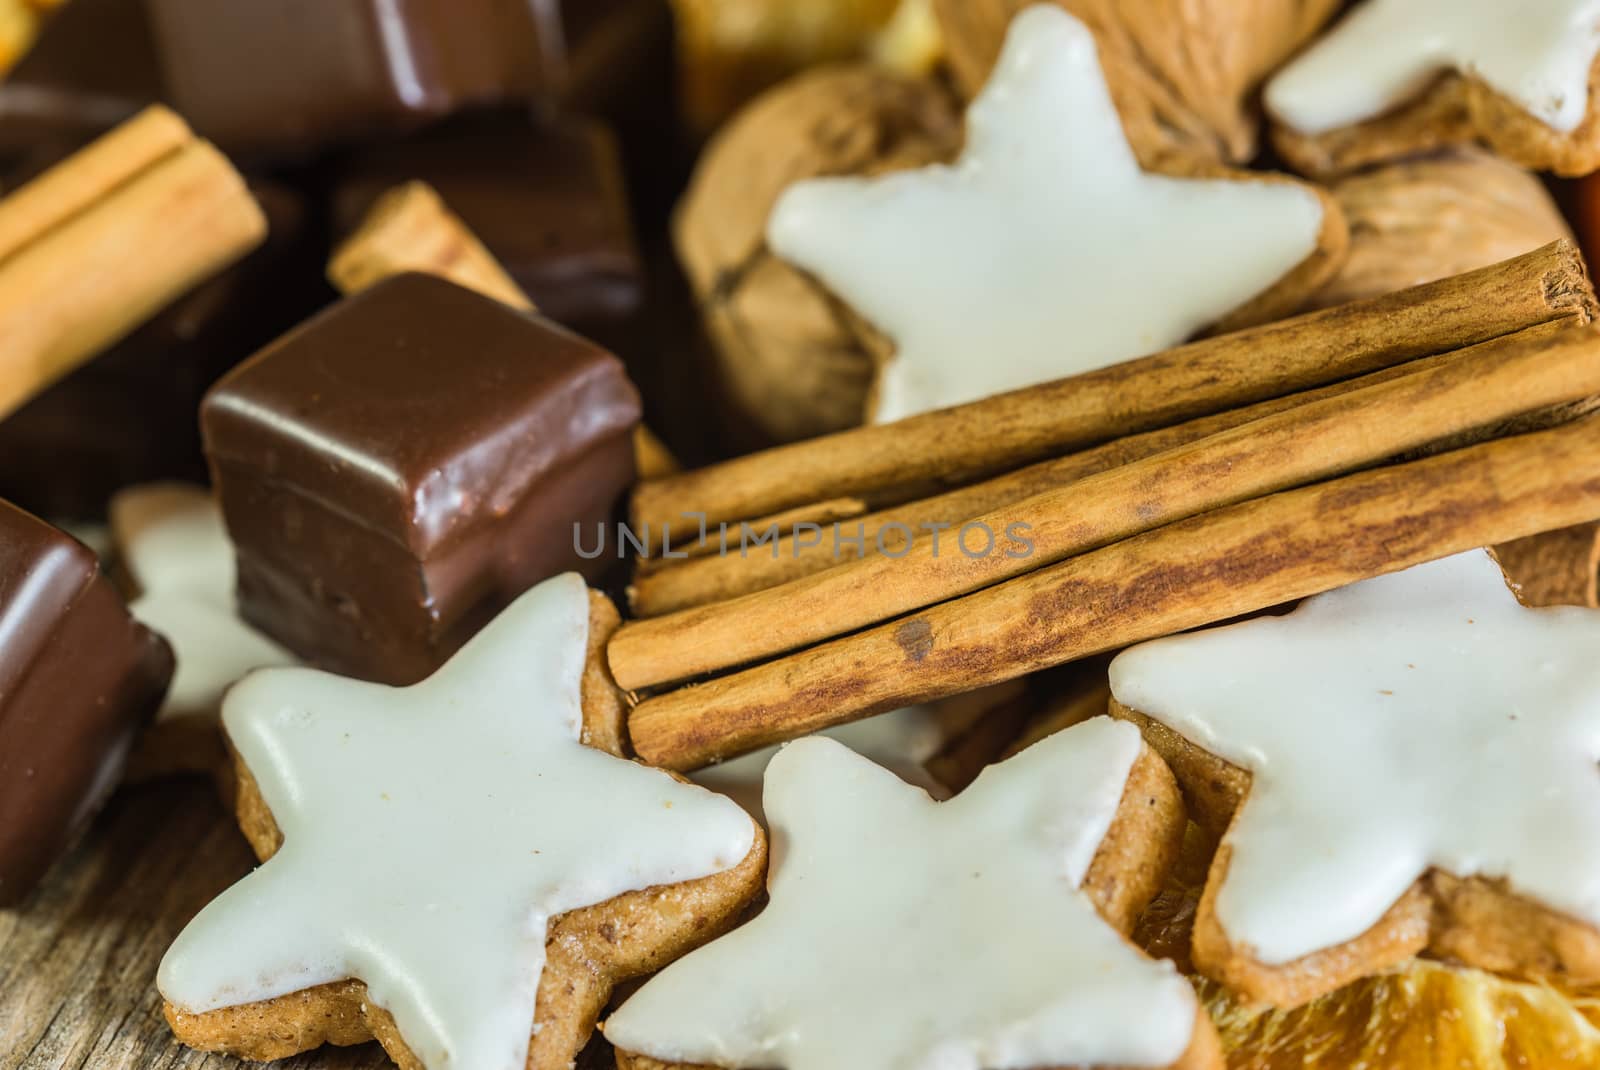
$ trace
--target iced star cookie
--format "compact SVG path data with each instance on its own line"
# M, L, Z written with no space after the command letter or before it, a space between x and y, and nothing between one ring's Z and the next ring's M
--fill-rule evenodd
M770 763L764 801L779 845L769 883L770 903L755 920L681 960L644 985L604 1025L622 1070L661 1068L923 1070L939 1067L1221 1068L1215 1033L1188 983L1168 964L1143 957L1125 937L1177 854L1186 819L1171 774L1132 728L1102 717L1061 733L985 772L963 793L942 804L831 739L813 737L790 744Z
M1594 106L1593 90L1600 47L1600 3L1595 0L1545 0L1517 5L1500 0L1362 0L1334 28L1271 79L1264 95L1280 152L1300 171L1322 175L1453 144L1481 140L1506 158L1532 169L1582 176L1600 167L1600 118Z
M1348 238L1338 208L1323 191L1281 176L1224 172L1194 178L1144 172L1131 149L1106 85L1090 29L1058 6L1037 4L1014 19L993 77L968 110L966 148L955 163L873 177L828 177L801 181L782 194L768 221L766 243L778 256L809 273L889 340L892 353L882 363L868 403L870 419L885 422L1054 379L1095 370L1177 345L1203 329L1273 318L1294 309L1336 269Z
M216 720L225 691L253 669L294 665L293 655L239 619L234 603L235 557L218 505L206 489L170 482L133 487L118 493L110 502L111 529L119 557L139 595L129 605L134 617L169 641L176 657L175 676L154 724L130 760L129 778L142 779L170 773L213 772L226 763Z
M1135 721L1177 774L1198 822L1221 838L1198 908L1192 952L1197 969L1254 1000L1292 1007L1425 951L1487 970L1581 984L1600 982L1600 619L1592 609L1522 607L1489 553L1474 551L1310 598L1292 613L1142 644L1118 656L1111 668L1114 714Z
M227 695L222 718L239 763L239 821L263 864L203 910L181 934L162 962L157 980L174 1033L187 1045L264 1061L327 1044L376 1040L407 1070L557 1070L571 1065L618 980L652 971L723 929L759 890L766 840L747 814L727 800L621 757L621 703L602 666L601 651L618 618L609 603L567 573L525 593L431 678L401 690L303 669L256 672Z
M1341 0L1144 0L1050 0L1084 21L1096 34L1111 93L1135 150L1145 165L1155 167L1180 159L1214 161L1245 166L1259 155L1259 91L1262 81L1300 50L1343 5ZM1008 23L1034 0L930 0L947 43L947 64L957 87L969 96L981 90L999 54Z

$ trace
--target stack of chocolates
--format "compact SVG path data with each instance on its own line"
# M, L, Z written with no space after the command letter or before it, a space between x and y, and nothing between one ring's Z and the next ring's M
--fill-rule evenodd
M70 861L98 851L121 785L205 777L260 864L173 925L173 942L134 984L171 1031L116 1037L134 1067L174 1065L181 1047L259 1062L370 1042L407 1070L983 1070L1566 1069L1600 1064L1600 314L1582 248L1599 233L1600 33L1596 1L1246 0L1220 5L971 0L0 0L0 908L19 925L58 926ZM0 969L0 1022L17 1009L22 1060L73 1046Z
M573 551L572 524L605 525L633 480L641 398L612 348L639 344L646 287L623 148L608 122L670 117L670 13L647 0L603 4L546 2L272 4L71 0L25 14L29 37L0 86L0 277L9 284L0 447L0 494L11 513L3 587L8 685L0 742L8 834L0 850L0 896L17 903L110 794L131 756L135 773L203 770L222 755L215 720L222 692L252 668L302 660L362 678L401 685L422 679L525 589L573 567L596 581L616 572L617 558L583 559ZM343 301L323 273L334 248L358 232L388 190L425 182L506 272L526 313L429 275L400 274ZM38 516L90 537L110 516L117 576L158 635L131 620L87 550ZM73 661L96 647L98 670L73 672ZM178 679L163 703L176 649Z

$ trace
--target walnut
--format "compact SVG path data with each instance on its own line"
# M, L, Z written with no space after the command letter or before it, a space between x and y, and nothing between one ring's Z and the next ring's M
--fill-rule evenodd
M729 425L747 445L796 440L860 425L866 413L880 365L894 356L892 343L816 280L770 254L764 240L767 220L780 194L797 180L826 175L871 175L953 160L962 146L962 101L935 79L905 79L865 64L814 71L771 90L725 127L706 152L676 217L676 243L701 311L729 411ZM1316 253L1267 292L1223 318L1213 329L1234 329L1291 314L1335 273L1345 253L1345 225L1335 202L1320 189L1326 218ZM1210 154L1180 152L1172 141L1162 150L1161 171L1184 177L1239 177L1242 173ZM1255 180L1298 182L1288 176L1252 175Z
M1131 142L1146 168L1168 170L1173 158L1243 164L1255 156L1260 125L1255 93L1264 79L1299 49L1341 6L1341 0L1054 0L1092 28L1107 80ZM1035 0L933 0L944 31L949 62L967 96L980 90L997 58L1010 20Z
M1337 182L1332 189L1349 222L1351 233L1350 255L1341 272L1312 298L1311 307L1323 307L1383 294L1495 263L1572 234L1545 186L1534 175L1476 148L1458 148L1361 172Z
M951 160L961 151L962 131L959 103L935 81L906 79L868 65L824 69L803 75L768 93L729 124L709 146L674 220L677 249L698 300L729 399L737 413L753 421L761 438L787 441L859 425L875 369L873 335L852 312L808 277L767 252L764 235L768 217L781 192L797 180L826 175L871 175Z

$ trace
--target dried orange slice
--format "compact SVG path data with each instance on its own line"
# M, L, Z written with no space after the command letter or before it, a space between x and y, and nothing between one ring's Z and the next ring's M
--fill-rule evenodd
M1600 1066L1600 993L1566 993L1545 985L1511 981L1485 972L1419 959L1398 970L1356 982L1291 1012L1243 1005L1219 984L1197 978L1197 988L1218 1028L1232 1070L1590 1070ZM1151 953L1188 967L1189 931L1211 848L1192 826L1178 870L1167 888L1143 917L1134 938Z
M1400 971L1359 981L1293 1011L1243 1007L1211 981L1202 983L1200 992L1220 1032L1231 1070L1511 1070L1576 1070L1600 1066L1600 999L1569 996L1549 987L1510 981L1477 971L1419 959Z

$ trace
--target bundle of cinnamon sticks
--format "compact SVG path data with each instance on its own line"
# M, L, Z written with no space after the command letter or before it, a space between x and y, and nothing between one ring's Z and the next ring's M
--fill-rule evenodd
M630 523L653 554L642 562L631 594L639 620L620 629L608 651L617 682L643 697L632 711L629 731L642 758L683 770L905 704L954 694L1161 635L1215 622L1472 547L1491 545L1600 518L1600 416L1588 415L1600 394L1600 338L1593 294L1575 249L1559 243L1496 266L1400 293L1200 342L1109 369L886 425L862 428L640 485Z

